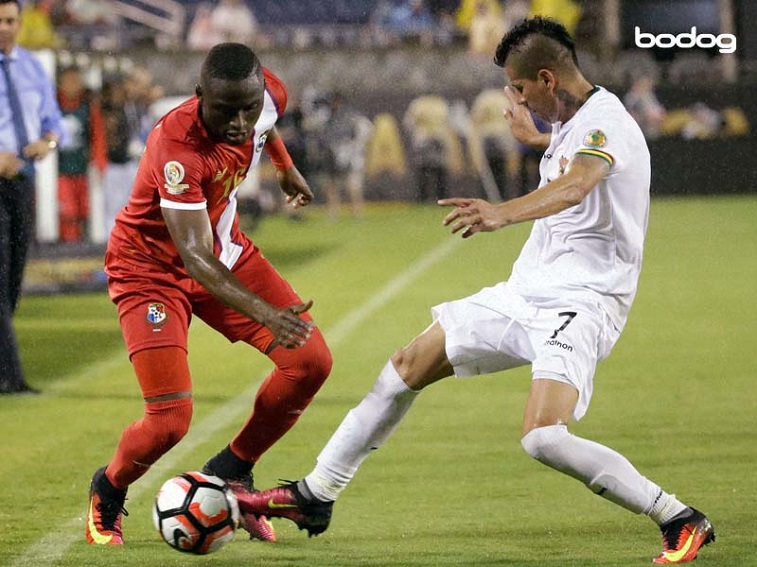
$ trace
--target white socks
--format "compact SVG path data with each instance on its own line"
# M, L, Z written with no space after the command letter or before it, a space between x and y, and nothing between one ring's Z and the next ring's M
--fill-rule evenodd
M569 433L565 424L532 429L521 441L524 448L535 459L582 482L595 493L635 513L646 513L660 526L685 510L686 506L637 471L627 459L612 449ZM419 393L407 387L390 360L379 375L372 389L360 403L348 413L319 455L315 469L304 479L307 491L320 501L334 501L355 475L359 467L372 451L380 447L396 428Z
M418 393L407 386L394 367L393 362L389 361L379 375L372 389L360 403L348 413L319 455L315 469L304 479L310 492L318 499L324 501L333 501L352 479L361 464L373 450L378 449L393 432L412 404Z
M582 482L595 493L635 513L645 513L660 525L665 523L684 510L686 506L677 500L674 495L667 494L658 486L639 473L627 459L615 451L597 443L570 434L565 425L553 425L534 429L524 436L521 442L525 450L533 457L541 462Z

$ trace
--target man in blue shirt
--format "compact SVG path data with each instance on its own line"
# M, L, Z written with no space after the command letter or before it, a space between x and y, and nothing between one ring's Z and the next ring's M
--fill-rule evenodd
M20 28L20 5L18 0L0 0L0 338L0 394L38 393L25 382L19 359L16 339L12 324L12 316L18 302L29 243L33 237L34 222L35 172L34 162L44 158L55 148L62 132L61 115L55 97L52 83L39 62L27 51L17 46L16 41Z

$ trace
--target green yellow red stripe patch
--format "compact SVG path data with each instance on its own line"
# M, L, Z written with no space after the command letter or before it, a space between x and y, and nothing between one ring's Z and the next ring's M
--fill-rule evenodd
M595 149L587 148L580 148L575 154L590 155L602 158L607 161L611 167L614 163L614 158L609 154L603 151Z

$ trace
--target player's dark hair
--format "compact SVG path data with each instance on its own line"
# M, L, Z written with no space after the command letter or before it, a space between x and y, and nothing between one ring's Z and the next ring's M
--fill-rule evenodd
M569 59L575 67L579 66L576 54L574 41L565 27L554 19L538 16L528 19L524 19L507 32L497 47L493 63L503 68L511 55L517 55L517 65L519 74L529 79L534 79L540 69L553 69L564 66Z
M0 5L5 4L15 4L19 9L20 12L21 8L20 0L0 0Z
M203 63L201 72L203 77L233 81L245 80L252 75L262 77L262 66L256 54L248 47L239 43L220 43L211 48Z

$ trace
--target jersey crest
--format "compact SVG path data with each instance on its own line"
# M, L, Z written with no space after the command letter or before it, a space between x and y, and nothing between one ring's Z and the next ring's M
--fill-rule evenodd
M588 147L595 148L601 148L605 146L607 142L607 138L603 131L596 129L598 130L593 130L587 133L584 139L583 144Z
M156 330L166 323L168 316L165 307L163 303L152 303L147 306L147 312L146 319Z

